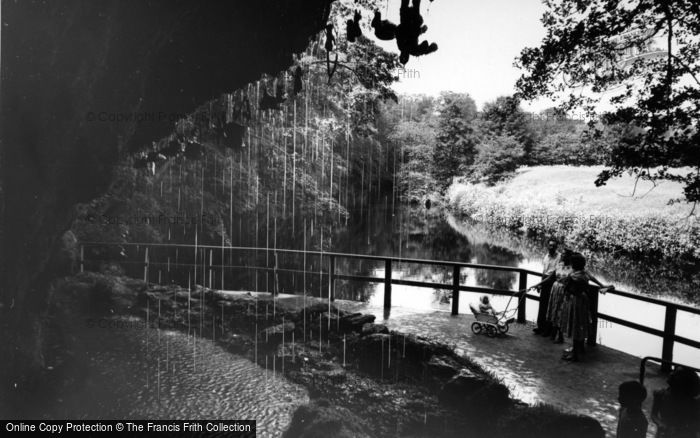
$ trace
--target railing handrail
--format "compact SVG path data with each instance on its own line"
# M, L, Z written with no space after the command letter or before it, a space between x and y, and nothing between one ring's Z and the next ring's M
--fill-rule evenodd
M700 373L700 369L695 367L690 366L676 362L656 357L647 356L642 358L640 363L639 382L644 385L645 376L646 372L646 363L649 361L657 362L663 366L666 365L668 368L672 365L677 366L681 366L692 370L696 372Z
M150 243L127 243L105 242L80 242L84 245L107 245L130 246L152 246L175 247L217 249L218 250L227 249L257 251L264 251L294 253L302 253L325 256L329 256L384 261L389 259L403 263L415 263L435 265L459 266L468 268L485 269L518 272L524 271L523 268L484 264L466 263L467 262L420 259L389 256L383 256L356 254L311 250L298 250L279 248L247 247L239 246L204 245L184 244ZM534 275L542 275L532 271L528 271Z
M328 275L329 283L328 297L331 301L335 299L335 279L384 283L384 309L391 309L392 284L443 289L452 291L452 314L457 315L459 311L459 296L462 291L514 296L524 292L524 299L518 300L518 311L517 322L526 322L526 309L527 299L539 301L539 297L527 293L527 275L534 275L542 278L543 274L524 268L468 263L453 261L431 260L384 256L351 254L310 250L295 250L280 248L265 248L234 246L155 243L80 242L80 266L82 272L84 265L84 247L93 245L108 246L144 246L144 282L149 278L149 266L171 266L171 262L151 262L148 253L149 247L190 248L221 252L222 256L222 265L214 265L210 254L209 264L192 264L209 270L210 288L212 280L212 269L222 269L221 283L223 288L224 268L239 268L239 266L225 265L223 255L225 250L262 251L275 253L275 267L244 266L245 269L272 271L275 276L280 269L276 261L278 252L320 256L329 258L329 265L327 275L321 270L312 274L321 276ZM678 342L696 348L700 348L700 342L675 334L677 310L700 315L700 309L685 305L617 290L609 290L608 293L663 306L665 310L665 318L663 330L650 327L598 312L598 293L590 295L592 315L594 319L588 341L592 345L596 344L597 322L600 318L637 330L657 336L662 337L662 370L668 371L672 362L674 342ZM461 268L486 269L518 273L518 290L500 290L487 287L461 285L459 281ZM392 262L424 264L453 267L453 278L451 284L392 278ZM348 258L381 261L385 263L385 274L383 278L379 277L337 274L335 266L336 258Z
M400 263L411 263L446 266L452 267L456 266L475 269L486 269L527 274L542 277L542 273L525 268L511 267L499 265L479 264L454 261L420 259L399 257L341 253L311 250L298 250L279 248L270 248L235 246L154 243L142 243L98 242L86 241L79 244L86 245L151 246L213 249L220 250L236 250L265 251L306 254L381 261L391 260ZM688 305L632 293L616 289L607 290L607 294L616 295L661 306L670 307L686 312L700 315L700 308L693 307ZM536 299L538 298L528 294L529 299ZM439 283L431 284L425 284L431 287ZM385 279L377 277L377 282Z

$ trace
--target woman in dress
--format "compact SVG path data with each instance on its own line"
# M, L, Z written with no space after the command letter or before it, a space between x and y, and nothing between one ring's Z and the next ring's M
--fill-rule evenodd
M574 254L571 261L572 265L572 273L564 279L564 291L566 298L562 312L562 328L568 337L572 338L573 347L571 353L563 356L563 360L574 361L579 361L583 352L584 341L588 335L589 324L592 322L588 297L588 288L589 278L585 270L585 258L579 254Z
M562 281L572 273L571 261L571 257L573 253L570 249L565 249L562 253L560 260L556 268L556 280L553 285L550 294L550 298L546 316L552 327L552 332L551 337L555 343L563 343L563 336L561 320L562 320L561 314L564 307L565 299L564 282Z
M564 287L564 299L560 313L559 327L568 337L572 338L573 346L569 354L565 353L562 358L569 361L579 361L584 351L584 341L588 336L590 325L593 319L589 297L590 290L589 283L592 282L598 285L605 294L605 289L612 289L613 285L605 286L585 269L586 263L585 257L579 253L575 253L571 255L572 272L562 280Z

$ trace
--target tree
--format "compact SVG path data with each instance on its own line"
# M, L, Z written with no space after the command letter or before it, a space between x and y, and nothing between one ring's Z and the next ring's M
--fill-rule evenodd
M440 188L444 189L451 183L453 178L461 173L463 169L473 164L476 153L477 136L470 118L470 108L474 108L474 114L476 107L472 99L467 95L461 95L453 93L445 93L441 97L438 120L437 139L432 158L432 172Z
M700 199L700 134L698 127L700 112L700 31L700 8L694 0L639 0L626 2L607 0L545 0L547 10L542 19L548 33L539 47L524 48L515 64L526 70L517 82L520 97L531 99L543 96L560 100L562 110L582 109L593 121L601 111L600 124L591 123L592 129L601 130L607 126L617 125L624 134L611 145L608 167L599 176L595 183L602 186L610 179L628 170L642 179L679 181L684 184L686 200L695 206ZM677 172L668 169L681 166L691 166L693 171ZM612 109L600 110L602 105L610 105Z
M448 103L456 106L459 110L465 123L471 123L478 117L478 113L476 104L472 97L468 94L447 91L441 93L441 103L445 104Z
M529 115L520 108L520 100L512 96L500 96L493 102L486 103L482 115L482 129L489 135L504 136L508 136L512 137L521 144L526 156L529 155L535 141L535 134L531 124L531 116Z
M407 199L420 199L435 188L435 182L432 176L431 161L435 143L435 129L425 120L419 121L403 121L396 126L391 138L393 144L400 145L399 160L400 166L397 170L397 188L403 197Z
M580 136L574 133L564 132L555 132L544 137L536 144L531 152L530 162L534 164L549 165L553 165L562 164L569 165L584 164L581 162L589 160L583 160L582 142Z
M470 178L474 181L482 181L488 184L492 184L512 174L518 167L525 153L522 145L518 140L511 136L505 136L496 135L487 138L478 145L476 159L471 167Z
M548 108L533 116L530 124L537 142L550 134L567 133L580 134L586 128L586 124L583 120L570 117L569 115L557 108Z

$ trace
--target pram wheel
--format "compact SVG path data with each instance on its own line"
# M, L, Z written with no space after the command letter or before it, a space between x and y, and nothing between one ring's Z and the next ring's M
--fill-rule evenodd
M498 333L498 331L495 326L491 325L488 325L486 328L486 334L490 337L495 337Z
M509 324L505 323L507 324L499 325L498 326L498 330L500 334L506 334L509 330Z
M471 329L474 334L478 334L477 335L481 333L483 328L481 324L477 322L473 322L471 325Z

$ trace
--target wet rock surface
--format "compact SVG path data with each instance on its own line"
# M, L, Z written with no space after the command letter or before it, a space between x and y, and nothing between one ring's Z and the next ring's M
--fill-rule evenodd
M295 326L293 322L285 322L280 324L273 326L267 328L262 331L259 337L260 339L264 339L265 344L278 344L284 341L286 335L287 339L291 341L291 335L295 330Z
M468 370L460 370L442 386L438 395L439 400L444 403L457 406L463 405L466 397L483 388L488 382L482 377Z
M367 323L363 325L361 332L362 335L377 334L389 334L389 329L384 325L371 323Z
M271 296L266 294L222 293L204 289L190 292L177 286L145 286L119 277L111 281L126 311L138 316L148 315L157 326L195 332L200 336L215 340L224 349L238 354L307 388L314 403L299 409L285 436L436 436L451 437L464 436L466 429L477 435L506 436L509 428L507 420L521 410L531 409L511 399L508 388L467 358L460 356L449 346L428 339L389 330L385 325L374 324L375 316L346 312L326 303L318 303L299 309L298 299ZM87 296L97 282L93 276L77 277L72 288ZM545 415L555 417L563 415L554 410Z
M441 380L450 379L457 374L460 373L461 366L457 361L450 357L441 355L431 357L426 366L429 374Z
M365 425L363 421L346 408L338 408L333 406L326 400L322 399L311 403L298 409L295 413L292 420L292 424L282 437L286 438L307 437L326 437L349 438L368 438L371 436L367 430L371 430Z
M345 331L361 331L365 324L370 324L374 322L376 318L374 315L366 315L359 313L347 315L341 318L340 325L341 329Z

